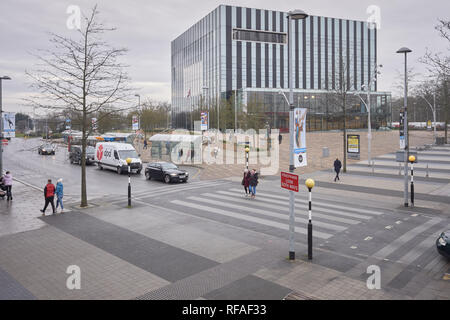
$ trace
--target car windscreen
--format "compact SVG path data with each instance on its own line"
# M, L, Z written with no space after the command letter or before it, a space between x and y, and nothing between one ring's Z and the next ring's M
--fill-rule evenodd
M135 150L121 150L119 151L118 151L120 159L135 158L139 158L139 157Z
M166 164L161 164L162 168L165 170L178 169L176 165L169 163L164 163Z
M95 148L90 146L89 145L86 149L86 153L89 154L94 154L95 152Z
M53 147L54 146L49 144L47 145L43 145L42 148L45 149L52 149Z

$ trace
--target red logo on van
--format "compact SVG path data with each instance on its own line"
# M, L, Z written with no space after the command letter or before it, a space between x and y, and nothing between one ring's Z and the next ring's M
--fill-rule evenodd
M103 145L101 145L98 147L97 154L97 159L100 160L102 159L103 155Z

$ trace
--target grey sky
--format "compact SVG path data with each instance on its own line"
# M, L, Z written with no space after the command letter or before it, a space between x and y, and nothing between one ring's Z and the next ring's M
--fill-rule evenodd
M378 1L368 0L283 0L279 1L257 0L224 1L208 0L194 0L188 1L174 0L154 1L134 0L128 1L108 0L88 1L60 0L56 1L0 0L0 75L9 75L13 80L3 82L3 106L5 111L32 111L24 107L21 99L32 93L24 70L32 68L36 61L28 52L50 47L48 32L69 35L76 32L67 29L66 22L68 15L65 11L69 5L79 5L86 13L96 2L101 13L101 19L107 24L118 28L108 40L115 46L119 47L123 46L129 49L125 62L130 65L129 73L135 86L140 88L141 100L148 98L170 102L170 42L205 15L221 4L225 4L284 11L299 8L311 14L359 20L366 20L368 16L366 10L369 5L378 5L381 10L381 29L378 34L378 62L383 64L382 74L379 79L379 90L396 92L392 85L397 75L397 70L402 70L402 57L394 52L400 47L407 46L414 51L409 56L410 65L414 66L416 72L425 72L424 67L416 60L425 53L425 47L450 54L448 46L437 34L434 28L438 18L450 19L450 0L384 0Z

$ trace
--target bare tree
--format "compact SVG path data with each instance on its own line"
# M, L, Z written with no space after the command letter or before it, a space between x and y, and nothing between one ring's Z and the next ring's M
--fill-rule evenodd
M450 86L450 55L446 55L441 53L433 53L427 49L426 53L419 61L427 65L428 71L436 77L441 84L442 106L444 108L445 130L445 140L448 144L448 128L450 109L449 84ZM441 37L449 42L448 52L450 50L450 20L445 20L439 19L435 28Z
M349 66L352 62L344 56L339 59L338 67L335 73L337 78L333 79L330 79L331 89L332 95L331 99L336 101L332 101L339 107L342 112L343 116L343 172L346 172L346 157L346 147L347 149L346 143L347 121L347 106L349 97L353 95L354 87L354 80L349 70Z
M92 129L89 118L106 108L126 102L131 90L128 86L128 76L124 70L126 66L119 62L120 57L124 55L127 50L123 48L114 48L107 44L103 39L105 33L115 30L115 28L104 26L98 19L98 12L96 5L88 16L83 15L83 21L81 29L77 31L77 35L75 39L58 35L52 33L50 41L53 46L52 50L44 50L36 56L40 63L37 70L26 73L34 80L32 86L39 91L40 95L28 100L36 106L49 109L69 110L73 114L78 116L82 130L81 199L80 207L87 206L85 154L88 136Z

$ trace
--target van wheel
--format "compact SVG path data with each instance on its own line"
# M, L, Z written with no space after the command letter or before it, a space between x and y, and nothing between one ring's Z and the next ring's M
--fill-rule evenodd
M98 163L98 168L101 170L103 170L103 167L99 164Z
M164 179L165 183L168 183L166 184L170 183L170 176L169 175L165 175Z
M117 167L117 172L118 174L122 174L122 171L121 167Z
M70 159L70 164L73 164L74 163L73 160L74 159Z
M141 174L141 170L140 168L137 172L137 174Z

